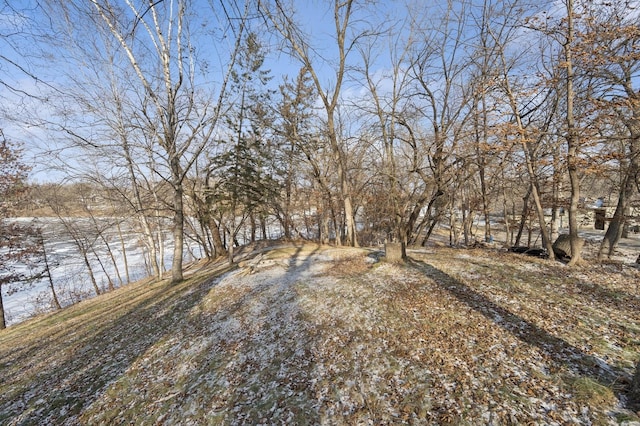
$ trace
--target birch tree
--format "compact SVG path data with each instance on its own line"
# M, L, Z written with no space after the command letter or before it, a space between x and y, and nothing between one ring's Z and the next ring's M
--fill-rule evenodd
M173 283L182 280L185 221L184 182L197 159L209 143L219 119L229 74L249 10L248 2L243 10L238 7L220 13L212 9L214 17L224 19L223 25L231 32L231 44L219 59L221 65L216 96L212 85L205 88L199 77L206 51L202 37L196 40L195 33L198 24L193 22L195 14L187 0L171 0L142 3L127 0L122 3L109 0L90 0L89 2L53 3L67 13L73 38L75 25L94 25L96 30L108 33L133 74L132 84L138 100L134 113L140 124L139 130L152 142L149 146L155 167L147 171L156 175L171 188L171 197L173 248L171 275Z

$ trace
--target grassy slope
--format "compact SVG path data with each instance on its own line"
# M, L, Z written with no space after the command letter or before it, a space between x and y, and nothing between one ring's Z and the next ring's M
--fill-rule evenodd
M342 250L308 245L267 250L230 272L222 263L192 271L189 279L180 285L138 283L59 312L32 320L0 332L0 424L281 424L382 424L503 423L564 424L608 423L637 418L619 406L640 347L640 273L616 264L570 270L558 264L489 251L440 249L413 254L407 266L370 262L366 250Z

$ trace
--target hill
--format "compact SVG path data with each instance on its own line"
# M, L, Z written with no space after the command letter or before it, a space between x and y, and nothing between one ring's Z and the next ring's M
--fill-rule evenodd
M53 314L35 318L0 332L0 424L447 424L603 424L639 420L626 406L626 393L640 347L640 271L616 263L571 269L559 264L496 251L439 248L412 252L406 265L378 262L379 253L369 250L290 244L245 251L238 266L230 269L224 262L194 265L183 284L139 282Z

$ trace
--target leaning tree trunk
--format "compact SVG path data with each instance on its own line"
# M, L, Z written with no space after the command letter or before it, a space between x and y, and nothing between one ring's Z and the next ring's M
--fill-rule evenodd
M636 179L640 171L640 138L631 145L631 159L629 163L628 169L625 175L623 184L619 193L617 206L613 217L608 227L599 249L598 254L598 259L602 258L606 250L607 252L607 257L611 257L623 233L624 227L629 201L634 196L636 185ZM635 149L637 144L639 149Z
M534 204L538 218L539 225L542 238L542 244L545 249L546 247L550 260L555 258L552 245L544 216L544 212L538 190L536 185L534 183L532 186L532 193L534 201Z
M95 276L93 272L93 269L88 258L86 250L84 248L80 248L83 259L83 261L86 267L93 287L96 294L96 295L100 295L101 293L100 289L97 283Z
M532 186L530 183L528 190L526 194L523 198L523 207L519 226L517 234L515 240L514 245L519 247L522 236L528 215L529 215L529 199L531 195L532 191Z
M600 261L603 257L606 250L607 258L609 258L613 255L615 248L622 236L626 219L626 207L627 203L626 190L623 188L620 192L615 212L612 219L609 224L599 248L598 255L597 256Z
M222 240L220 226L216 220L210 217L208 224L209 229L212 236L214 251L214 256L219 257L225 256L228 254L226 249Z
M50 289L52 293L52 299L54 307L58 310L60 310L61 306L59 302L53 281L51 273L51 268L47 251L43 235L41 229L38 233L38 243L40 247L42 254L42 259L44 263L45 270L43 271L46 273L48 280Z
M1 291L2 291L2 287L0 285L0 330L5 329L6 327L5 314L4 309L2 296Z

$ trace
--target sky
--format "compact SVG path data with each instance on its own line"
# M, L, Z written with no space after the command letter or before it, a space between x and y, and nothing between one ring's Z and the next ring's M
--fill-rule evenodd
M57 95L56 90L50 95L51 86L46 82L51 82L53 86L63 88L81 69L71 62L75 54L67 50L68 46L60 43L51 44L51 39L39 44L45 34L51 32L49 17L36 0L22 0L18 1L0 0L0 53L0 81L7 84L0 88L0 125L7 137L19 140L24 143L26 150L25 160L34 164L32 179L36 181L57 180L61 174L49 167L51 162L41 160L52 147L56 136L45 130L41 120L56 121L54 107L46 102L41 102L43 98ZM294 3L297 10L296 19L310 36L319 54L314 64L325 85L334 86L335 76L331 69L333 60L323 61L321 57L335 57L333 12L328 2L316 0ZM229 35L221 38L222 29L217 26L216 21L224 12L232 13L233 3L227 1L223 12L215 1L196 0L194 10L207 11L196 16L192 25L198 31L206 25L215 33L201 32L196 47L199 56L207 58L209 69L215 71L207 76L200 75L203 84L220 85L220 77L215 73L224 68L233 39ZM272 85L278 86L287 75L292 79L296 78L301 64L278 50L279 42L272 36L264 40L269 50L265 68L270 69L273 77ZM370 20L394 12L393 2L381 2L375 9L376 17L368 12L366 16L360 12L356 13L355 27L371 25ZM257 19L252 24L266 35L261 20ZM123 66L127 67L126 58L122 58ZM358 53L354 51L350 56L355 57ZM216 57L222 59L216 64ZM63 154L68 156L70 150Z
M0 85L0 125L7 137L22 141L27 149L27 160L35 165L33 180L41 181L59 177L59 173L52 173L49 166L53 161L43 161L47 151L61 134L45 130L42 120L51 122L65 118L55 114L53 103L42 102L40 98L49 97L59 103L58 94L52 87L63 88L84 69L85 74L91 71L90 64L83 64L58 37L46 40L45 35L51 32L50 18L38 4L46 4L46 0L0 0L0 80L5 86ZM229 34L222 36L224 29L217 24L226 12L231 13L236 2L213 0L194 0L193 30L199 34L194 46L200 58L206 58L210 74L197 76L203 87L219 85L232 40ZM296 12L295 18L312 42L315 50L314 64L325 87L331 88L335 82L335 75L332 69L336 56L335 35L332 6L325 0L294 1ZM352 21L355 33L392 29L400 39L408 27L408 19L433 18L442 12L445 1L418 2L412 15L407 15L406 0L377 1L372 8L356 12ZM300 63L280 51L281 43L263 27L264 22L258 17L252 24L262 35L269 50L265 67L271 70L273 87L279 85L287 74L293 80L300 70ZM377 55L372 68L383 90L389 90L390 84L389 74L391 66L389 40L372 38L371 46ZM361 74L355 73L344 82L343 97L358 97L367 93ZM561 0L549 3L551 15L558 15L563 6ZM350 54L350 65L360 64L360 53L354 49ZM77 34L92 38L95 34L81 32L91 26L78 26ZM631 15L640 13L639 1L633 0ZM122 67L129 67L125 57L121 57ZM66 106L75 107L69 98L65 98ZM29 26L33 21L37 24L35 28ZM9 90L7 85L16 90Z

